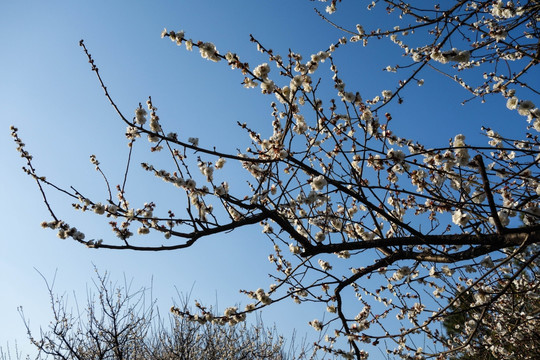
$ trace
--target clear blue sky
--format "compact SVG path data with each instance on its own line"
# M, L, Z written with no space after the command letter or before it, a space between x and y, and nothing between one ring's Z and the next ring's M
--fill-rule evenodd
M16 307L23 306L34 330L50 318L46 287L35 268L50 280L57 270L56 289L60 292L77 293L80 302L92 277L93 265L112 273L112 279L133 278L135 287L148 286L153 278L154 293L166 311L177 291L187 292L193 287L193 298L222 307L247 301L237 290L269 286L267 274L273 271L266 259L272 245L261 235L258 227L204 240L187 251L154 254L87 249L73 242L59 240L53 232L40 229L40 222L49 218L36 186L19 168L23 165L9 136L9 125L16 125L41 174L64 186L72 185L88 194L106 196L102 181L87 158L95 153L114 184L119 183L127 149L123 136L125 128L107 102L78 44L83 39L93 55L112 96L126 115L150 95L168 129L184 136L198 136L202 145L212 144L229 151L248 146L249 141L235 125L236 121L245 122L262 132L270 129L269 102L274 100L241 86L242 74L229 69L223 62L216 64L160 38L161 29L185 30L188 38L214 42L221 53L231 50L254 65L267 61L248 40L250 33L268 47L285 56L289 48L308 56L326 48L342 34L321 20L312 9L320 4L305 0L181 1L13 1L0 2L0 102L2 109L0 143L4 165L0 175L1 223L0 249L0 345L16 340L23 345L27 344L24 328ZM473 139L477 136L481 125L493 126L501 132L524 128L522 118L506 110L502 98L488 99L488 106L472 103L463 107L458 103L468 96L460 87L432 73L424 87L409 90L404 107L392 108L395 132L434 145L444 145L459 132ZM347 48L335 54L343 78L367 98L377 95L384 89L392 89L399 76L380 71L384 66L399 63L398 53L388 40L365 49ZM294 327L300 334L313 333L306 321L322 317L324 310L284 302L269 311L263 318L270 323L274 321L287 337ZM66 198L51 192L50 198L61 216L91 237L113 237L101 218L73 212ZM139 176L130 188L140 203L169 196L165 189L155 178ZM368 28L380 21L369 17L352 2L344 3L333 19L352 29L357 22ZM138 160L151 161L152 157L141 147L136 155Z

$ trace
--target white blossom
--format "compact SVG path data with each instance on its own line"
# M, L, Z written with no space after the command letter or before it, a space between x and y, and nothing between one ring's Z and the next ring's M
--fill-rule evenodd
M327 184L327 182L324 176L322 175L320 175L312 179L311 186L314 190L322 190Z
M315 319L311 321L310 320L309 325L310 325L317 331L322 331L323 325L319 320Z
M457 209L457 210L453 212L452 219L453 223L459 226L465 226L468 222L470 219L470 215L464 212L460 209Z

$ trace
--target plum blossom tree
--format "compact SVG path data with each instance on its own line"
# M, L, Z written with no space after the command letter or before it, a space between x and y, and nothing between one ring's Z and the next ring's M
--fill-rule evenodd
M518 281L514 281L504 294L500 296L500 301L494 302L492 307L483 314L484 309L474 306L479 295L471 292L462 297L452 305L452 314L447 316L443 323L451 340L455 343L463 343L465 336L470 336L470 327L474 325L476 317L484 317L483 321L479 324L474 335L469 341L474 350L460 350L451 358L462 359L494 359L503 358L511 354L515 358L539 358L540 339L537 324L533 319L538 316L540 305L538 293L538 288L528 291L523 291L523 284L531 282L531 277L538 273L538 264L536 260L529 268L527 272L521 274ZM485 341L497 343L497 348L485 347ZM500 291L499 285L495 283L496 291ZM464 328L469 330L464 332Z
M89 292L85 309L70 310L70 303L67 296L54 294L54 285L47 282L52 312L52 318L48 326L40 329L40 334L36 335L32 332L21 308L19 310L24 319L30 341L38 351L34 359L112 359L116 360L129 359L276 359L309 359L304 350L296 351L294 343L286 351L284 338L279 336L275 328L266 328L260 319L255 327L244 323L233 326L221 326L213 322L192 321L172 315L168 317L168 324L161 317L154 299L149 299L148 295L149 289L132 290L130 282L120 285L112 283L108 273L100 274L96 270L95 293ZM185 311L189 308L188 297L182 297L178 306ZM0 352L0 359L11 360L10 352ZM16 352L16 359L22 359L21 353Z
M241 291L253 301L244 308L228 307L223 314L214 314L201 305L195 313L175 308L171 311L190 320L235 324L244 320L247 314L288 298L297 303L316 302L328 311L323 320L313 319L310 324L316 331L326 331L325 339L315 345L321 350L345 358L365 359L373 347L385 348L389 355L410 359L445 358L456 352L473 356L480 351L501 358L535 358L540 328L538 307L527 306L528 299L537 299L540 232L540 141L540 111L532 101L540 94L534 79L540 57L539 1L454 1L436 5L419 1L372 1L366 10L386 14L386 29L346 29L331 19L341 3L333 0L319 14L322 20L343 31L344 36L306 59L294 50L281 56L251 36L257 49L268 59L254 67L232 52L220 52L212 42L190 40L184 31L164 30L161 36L213 62L220 62L242 73L244 88L258 88L270 101L272 135L245 123L237 123L251 140L247 150L230 153L200 144L197 137L183 138L163 127L152 97L136 107L132 117L117 106L84 42L80 43L107 98L127 127L126 136L130 149L147 138L151 151L170 158L171 167L163 168L144 162L142 168L170 185L173 192L184 194L185 205L172 209L149 201L139 208L132 207L125 189L129 174L118 184L115 198L93 199L78 191L53 184L35 171L33 160L13 126L12 133L26 164L25 171L36 180L52 218L41 225L57 231L60 238L70 238L93 249L127 249L143 251L172 251L194 246L200 238L215 236L242 227L257 225L275 248L269 259L276 269L270 286ZM390 106L406 106L409 85L423 85L422 73L432 70L462 86L470 101L480 101L493 94L524 118L521 138L512 138L484 126L485 143L471 144L457 129L454 139L437 147L426 147L417 139L402 138L391 130ZM403 52L400 65L389 65L383 70L404 75L392 90L378 89L381 95L368 99L348 86L338 70L340 48L369 47L372 42L388 40ZM72 198L74 209L106 216L116 237L92 240L57 216L46 197L45 187L52 187ZM221 168L240 166L251 176L247 193L220 175ZM444 320L461 313L467 320L452 331L445 331ZM136 235L154 234L152 242L139 240ZM95 155L90 159L98 172L103 172Z

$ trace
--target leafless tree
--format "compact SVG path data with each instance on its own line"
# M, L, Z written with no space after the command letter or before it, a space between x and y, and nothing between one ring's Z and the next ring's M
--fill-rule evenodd
M17 343L15 343L14 349L11 349L10 344L8 343L5 348L1 346L0 347L0 360L23 360L23 355L22 351L20 351ZM30 359L28 356L24 359Z
M284 339L278 335L275 328L266 328L260 319L256 325L249 327L246 323L231 325L221 325L215 322L199 321L191 321L171 314L166 318L170 321L165 324L156 307L156 302L148 296L149 289L131 290L131 284L127 283L121 286L112 283L107 273L99 274L96 270L95 293L90 290L85 308L72 310L72 306L65 295L56 295L53 290L54 284L47 283L53 316L48 326L40 330L39 336L35 336L21 309L30 340L38 351L35 359L112 359L116 360L127 359L273 359L305 359L310 358L300 349L294 349L294 342L290 342L290 348L286 351ZM188 297L182 297L179 306L185 312L188 308ZM293 353L298 350L297 356Z

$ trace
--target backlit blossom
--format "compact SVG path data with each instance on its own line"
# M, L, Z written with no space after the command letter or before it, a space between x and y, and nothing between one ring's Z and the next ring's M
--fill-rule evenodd
M327 182L324 176L323 175L319 175L313 179L311 183L311 187L315 190L322 190L327 184Z
M224 168L223 167L226 161L224 158L220 158L216 161L215 166L215 168L218 169Z
M105 206L100 203L96 203L93 208L93 209L95 213L100 215L104 214L106 208L105 207Z
M140 107L135 110L136 117L135 118L135 122L140 125L144 125L146 121L146 117L147 113L145 109Z
M198 146L199 142L199 139L194 137L190 137L189 139L188 137L188 142L190 143L194 146Z
M218 56L219 54L214 44L209 42L199 45L199 50L202 57L209 60L216 62L217 62L222 59Z
M464 212L460 209L457 210L453 212L452 219L453 223L459 226L465 226L468 222L470 219L470 215Z
M324 261L320 259L319 258L318 262L323 271L331 270L332 268L332 266L326 261Z
M290 245L289 243L289 248L291 253L295 254L299 254L301 251L299 246L295 245L292 242Z
M502 226L506 226L508 225L510 221L509 214L507 210L500 210L497 214L499 219ZM496 223L492 216L489 218L489 222L493 225L497 224Z
M309 325L310 325L317 331L322 331L323 325L319 320L315 319L311 321L310 320Z
M258 66L253 70L253 74L257 77L261 78L262 79L266 79L270 71L270 66L266 63L265 63Z
M533 102L528 100L527 100L520 102L518 107L517 109L519 114L525 116L527 116L532 109L534 109L535 106Z
M391 98L393 94L392 91L388 90L383 90L382 93L383 98L386 100L390 99Z
M326 237L324 233L325 232L318 232L315 236L315 240L316 242L320 242L324 241Z

